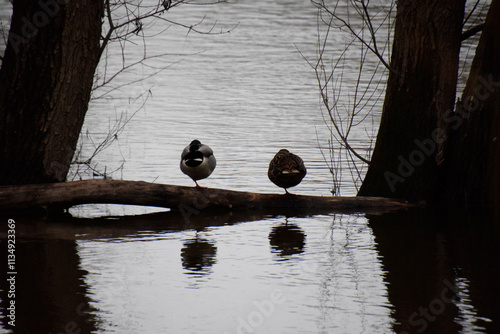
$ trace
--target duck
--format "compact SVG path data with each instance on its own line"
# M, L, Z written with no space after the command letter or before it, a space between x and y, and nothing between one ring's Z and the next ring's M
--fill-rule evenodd
M268 175L271 182L280 187L285 189L286 194L290 194L287 189L298 185L306 175L307 171L302 159L298 156L290 152L286 149L282 149L276 153L276 154L269 164Z
M216 166L216 159L211 148L207 145L201 143L199 140L195 139L189 145L185 147L181 155L180 168L182 172L190 177L195 183L197 188L204 188L199 185L197 181L206 178L212 174Z

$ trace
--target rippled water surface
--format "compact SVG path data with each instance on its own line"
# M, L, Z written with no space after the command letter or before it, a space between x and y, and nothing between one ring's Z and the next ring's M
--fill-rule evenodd
M289 216L281 212L212 213L203 210L187 217L175 212L146 213L162 209L90 205L71 209L72 216L54 220L17 219L17 333L417 333L494 332L500 328L496 305L499 297L499 240L488 224L475 224L479 217L450 216L424 212L383 215L307 213ZM146 29L146 50L139 35L126 44L126 63L140 60L145 51L148 56L166 54L129 69L110 84L96 90L84 125L79 160L86 160L110 133L113 143L92 159L93 173L79 165L73 171L73 179L107 176L113 178L192 186L193 182L179 170L180 151L195 137L213 148L217 159L217 170L207 179L199 181L202 186L258 192L283 193L266 178L269 161L279 149L286 148L302 157L308 169L307 177L292 192L331 197L332 176L328 170L330 133L319 100L318 83L309 62L315 63L318 49L318 10L308 1L233 1L214 6L181 6L172 8L164 17L204 31L231 32L207 36L160 20ZM350 144L366 156L377 128L381 101L363 126L352 129ZM355 195L357 176L338 142L332 142L341 165L342 195ZM343 74L345 81L341 104L346 111L357 76L357 55L347 53ZM332 60L339 58L349 38L334 29L327 49ZM121 50L115 46L107 55L107 72L100 68L101 80L121 67ZM5 293L6 273L2 270L1 287ZM375 63L367 62L366 69L375 69ZM3 328L8 332L7 318L3 317ZM2 300L2 311L5 316L7 304ZM358 163L360 177L366 169Z
M122 332L125 327L130 332L163 333L237 333L239 328L247 328L244 332L281 333L306 333L329 332L348 328L356 332L377 328L382 332L390 331L389 308L383 280L381 265L373 248L373 238L364 218L337 217L336 223L334 216L317 216L313 218L271 218L229 226L209 227L199 231L190 230L174 233L137 235L104 240L82 240L77 243L83 266L88 272L86 281L99 309L102 329L111 332ZM342 229L334 229L334 224L342 224ZM367 273L360 277L359 272Z
M212 35L190 33L184 28L172 26L147 41L147 54L152 56L166 52L168 56L147 61L147 66L136 66L107 87L97 90L83 130L92 140L83 135L83 157L87 157L97 143L109 133L109 129L122 117L131 119L111 148L94 160L100 170L106 165L108 174L123 164L123 168L110 176L174 184L191 185L192 181L180 172L178 165L180 152L191 140L196 138L211 146L217 158L217 168L209 179L202 181L202 185L231 189L268 192L281 192L267 178L267 168L270 160L279 149L286 148L302 157L308 169L307 178L295 189L297 193L314 193L320 195L331 195L332 181L323 154L329 162L328 142L331 138L320 107L318 84L314 71L308 62L316 62L318 44L317 9L306 1L281 1L277 2L232 1L216 6L185 6L173 9L167 16L179 22L200 23L197 30L231 32ZM363 155L375 131L360 126L352 135L352 145L358 147ZM352 195L356 193L350 172L344 172L343 195ZM131 54L129 62L141 59L143 48L126 45ZM147 76L160 69L161 73L139 83L121 87L121 85ZM119 50L107 56L118 66L121 62ZM160 32L166 25L160 21L151 29ZM96 98L114 88L118 88L102 98ZM334 39L345 44L344 38L340 35Z

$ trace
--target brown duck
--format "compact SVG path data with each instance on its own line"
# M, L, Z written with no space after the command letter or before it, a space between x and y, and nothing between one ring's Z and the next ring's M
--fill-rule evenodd
M286 193L290 194L287 189L295 186L299 184L306 174L306 169L301 158L285 149L281 149L270 162L268 172L268 176L271 181L278 186L284 188Z

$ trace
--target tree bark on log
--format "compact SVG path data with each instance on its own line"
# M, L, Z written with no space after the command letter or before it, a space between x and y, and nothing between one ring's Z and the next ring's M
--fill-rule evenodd
M72 182L43 184L4 186L0 186L0 210L23 210L35 207L52 206L67 208L75 205L97 203L136 205L162 207L180 211L187 214L196 214L205 209L212 209L229 210L233 209L262 210L282 209L315 210L319 212L362 212L377 213L419 207L423 203L409 203L405 201L393 199L372 197L328 197L285 194L267 194L236 191L212 188L199 188L151 183L139 181L103 180L85 180Z

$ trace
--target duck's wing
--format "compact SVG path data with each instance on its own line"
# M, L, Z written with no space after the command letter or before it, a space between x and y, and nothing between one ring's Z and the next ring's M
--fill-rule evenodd
M210 158L208 157L213 156L213 152L211 148L207 145L204 145L204 144L197 150L200 151L205 157Z
M306 169L303 160L298 156L294 154L290 154L288 163L290 171L294 172L295 171L299 172L300 173L306 174Z
M186 158L190 151L190 147L189 145L185 147L181 155L181 160L184 160Z

